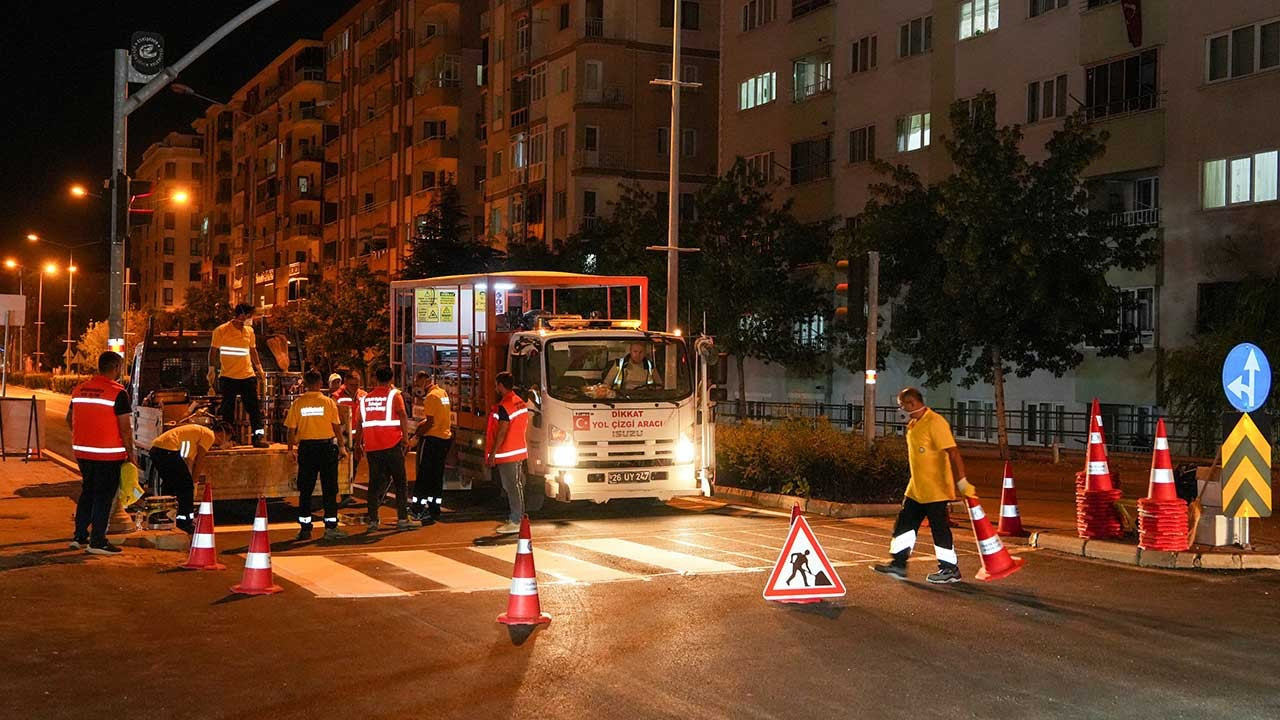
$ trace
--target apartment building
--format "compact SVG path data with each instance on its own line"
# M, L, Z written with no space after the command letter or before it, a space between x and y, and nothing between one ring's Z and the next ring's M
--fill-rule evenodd
M441 185L455 183L477 234L483 205L473 158L477 156L483 125L479 110L480 18L482 7L477 0L363 0L324 33L324 65L333 90L333 103L326 108L323 189L325 201L321 254L325 278L333 279L339 268L361 265L394 278L398 273L420 218L432 208Z
M183 307L188 286L200 283L204 252L199 201L205 176L201 136L173 131L162 140L148 147L133 177L137 180L149 182L151 196L138 199L138 207L152 209L150 223L132 228L129 240L130 279L135 288L129 303L131 307L168 311Z
M206 286L217 288L230 299L232 231L231 212L234 166L233 154L236 111L218 103L208 108L205 115L192 123L193 128L202 139L204 151L202 157L205 182L201 186L200 206L202 210L201 233L203 254L199 281Z
M1163 351L1185 345L1215 321L1208 309L1254 268L1275 268L1280 261L1280 204L1275 203L1280 126L1273 121L1280 97L1280 1L1178 4L1164 0L880 0L739 0L725 6L723 18L720 169L741 157L779 182L778 196L793 200L800 216L857 218L868 198L868 184L878 179L868 161L874 158L909 165L927 180L944 176L950 168L942 142L950 103L993 91L998 123L1023 125L1025 152L1035 160L1065 115L1080 108L1111 136L1106 154L1089 169L1097 209L1119 224L1145 226L1161 240L1158 264L1138 272L1112 272L1108 280L1138 305L1116 321L1140 331L1145 351L1127 360L1101 359L1086 351L1086 362L1061 379L1044 374L1007 380L1008 406L1052 415L1064 409L1078 411L1095 395L1118 409L1155 413L1162 405ZM751 369L756 398L861 402L862 380L839 371L826 378L794 377L769 365ZM990 438L991 387L941 387L931 393L931 404L974 410L971 437ZM909 376L906 358L893 357L879 379L885 390L920 381ZM892 302L880 310L892 322Z
M482 16L484 62L480 69L483 86L483 156L477 159L473 177L477 187L484 184L484 232L501 245L509 237L533 237L547 241L564 238L609 213L622 184L634 184L667 199L669 152L681 152L680 200L692 209L691 194L717 174L720 13L720 0L682 0L682 59L677 78L702 85L683 90L681 129L670 129L670 88L649 84L652 79L672 77L671 56L673 9L672 3L622 3L606 0L494 0Z

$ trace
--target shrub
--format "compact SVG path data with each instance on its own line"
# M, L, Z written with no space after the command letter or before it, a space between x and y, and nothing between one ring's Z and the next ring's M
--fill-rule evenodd
M743 424L734 426L720 425L716 431L717 455L717 483L752 490L778 493L844 502L896 502L900 500L910 474L902 440L884 438L868 449L861 438L837 429L824 419L819 421L791 420L778 425Z
M31 389L42 389L69 395L76 385L89 379L90 375L68 374L55 376L50 373L34 373L17 372L8 374L8 384L20 386Z
M70 394L75 387L81 383L89 379L91 375L68 374L53 377L51 381L51 389L55 392L66 394Z

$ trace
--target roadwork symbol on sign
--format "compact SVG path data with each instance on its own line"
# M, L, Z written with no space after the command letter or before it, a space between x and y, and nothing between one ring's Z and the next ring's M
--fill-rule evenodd
M789 534L763 592L765 600L784 601L807 600L842 597L846 594L846 589L819 543L811 528L803 516L798 516L791 526Z
M1272 514L1271 473L1270 467L1271 449L1265 437L1249 415L1245 412L1222 446L1223 470L1222 501L1225 515L1236 517L1268 517Z

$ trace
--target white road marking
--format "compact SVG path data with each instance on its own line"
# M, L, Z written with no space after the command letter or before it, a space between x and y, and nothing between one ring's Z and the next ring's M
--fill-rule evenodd
M565 543L592 551L615 556L684 573L689 572L716 572L739 571L743 569L732 564L711 560L688 554L665 550L626 540L607 538L599 539L570 540Z
M510 587L510 578L497 575L438 554L422 550L411 550L368 553L370 557L391 564L452 589L469 591L478 590L504 589Z
M395 587L377 580L363 573L322 556L310 555L277 555L271 559L274 573L309 590L317 596L326 598L359 597L402 597L411 594Z
M640 576L582 560L566 555L547 550L534 548L534 559L536 570L558 578L561 582L578 583L605 582L640 578ZM515 555L515 546L504 547L471 547L472 551L491 557L514 563Z

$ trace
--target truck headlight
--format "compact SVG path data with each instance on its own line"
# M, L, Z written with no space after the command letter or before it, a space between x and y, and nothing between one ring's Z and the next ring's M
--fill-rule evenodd
M576 447L572 442L560 445L554 446L551 453L552 465L559 467L577 467L578 463L578 455Z
M693 443L687 434L681 433L675 445L674 457L676 464L685 464L693 462L695 458L695 448Z

